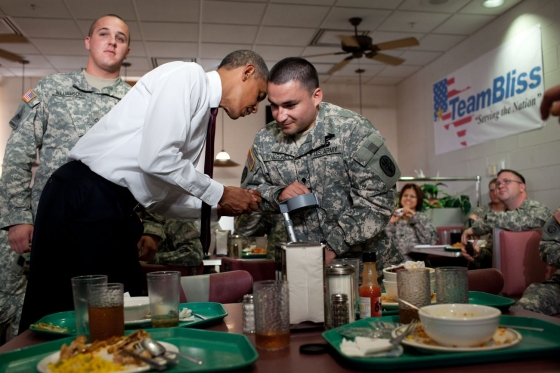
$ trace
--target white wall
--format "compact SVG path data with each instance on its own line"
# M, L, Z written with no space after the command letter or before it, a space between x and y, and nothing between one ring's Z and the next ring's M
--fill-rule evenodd
M505 162L506 167L522 173L526 178L529 198L540 201L555 210L560 204L560 128L557 118L550 118L544 128L492 141L440 155L435 155L433 126L432 121L432 84L461 67L500 45L505 41L540 22L542 29L542 36L545 90L560 83L560 0L526 0L509 11L420 71L397 86L397 108L399 164L404 174L414 175L412 170L422 168L427 176L436 176L437 172L442 176L483 176L483 202L488 202L487 183L490 179L486 174L487 165ZM470 183L449 183L449 189L467 193L474 197L474 185Z

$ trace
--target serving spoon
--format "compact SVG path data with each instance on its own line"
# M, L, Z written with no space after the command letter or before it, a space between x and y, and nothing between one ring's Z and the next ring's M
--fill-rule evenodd
M150 338L144 338L141 343L143 347L147 350L155 357L161 356L168 361L175 361L175 360L165 356L166 351L165 347L156 341ZM203 362L201 359L178 352L169 352L179 356L196 364L202 364Z

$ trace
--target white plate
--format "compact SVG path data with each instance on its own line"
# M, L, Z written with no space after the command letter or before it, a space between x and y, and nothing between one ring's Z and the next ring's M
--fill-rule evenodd
M48 363L56 363L59 359L60 351L58 351L42 359L37 365L37 370L41 373L53 373L48 367ZM144 365L140 366L133 366L125 369L119 372L123 373L127 373L142 372L147 371L151 369L149 365ZM163 345L168 352L173 353L178 352L178 348L176 346L169 343L160 341L159 343ZM107 354L106 352L102 352L98 355L107 360L112 361L112 354Z
M436 353L474 352L489 351L507 348L517 344L522 340L522 336L516 331L512 329L499 327L494 335L493 339L482 346L472 347L452 347L442 346L433 341L427 336L423 337L419 336L416 330L410 334L414 338L407 337L401 343L406 345L411 346L425 352ZM395 336L401 333L408 325L405 325L394 330L392 334Z
M386 293L382 293L382 299L381 304L382 302L382 308L389 310L392 309L398 309L398 302L389 297L388 298ZM432 294L431 302L432 304L436 303L436 301L435 294Z

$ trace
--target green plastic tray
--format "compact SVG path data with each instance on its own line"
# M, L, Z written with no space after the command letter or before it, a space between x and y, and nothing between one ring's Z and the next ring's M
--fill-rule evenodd
M181 303L178 309L187 308L207 318L207 320L203 320L195 316L195 321L181 321L178 327L201 327L213 324L222 320L228 314L222 304L213 302L193 302L189 303ZM32 331L43 334L48 334L54 336L71 336L76 335L75 315L73 311L66 311L48 315L40 319L37 323L42 322L69 329L65 332L58 332L39 329L32 326L30 328ZM150 327L151 322L148 318L145 322L125 326L126 329L137 329L141 327Z
M511 305L515 304L515 301L509 298L499 296L483 292L473 291L469 291L469 303L474 304L490 306L500 309L502 311L507 311Z
M146 329L154 339L176 345L180 352L195 356L203 360L203 364L197 365L180 358L180 364L164 372L211 372L235 370L246 367L254 363L258 358L258 354L253 346L244 335L194 329L180 328L163 328L159 329ZM63 343L69 344L75 337L70 337L0 354L0 372L11 373L24 373L36 372L36 365L43 358L59 350Z
M430 354L422 352L410 346L404 346L404 353L400 357L392 358L387 357L377 358L363 358L347 357L341 353L340 346L343 338L335 329L322 333L323 337L333 348L338 356L341 363L351 368L374 371L386 371L415 368L416 369L431 368L443 366L463 365L481 363L554 356L552 352L560 352L560 325L553 324L542 320L523 317L509 316L501 316L500 322L505 325L544 328L543 332L523 330L517 330L522 336L522 341L518 344L506 349L478 352L465 352L438 354L439 353ZM368 321L399 322L398 316L388 316L386 317L364 319L341 327L341 328L354 327L369 327Z
M267 254L266 253L256 254L247 252L243 252L241 256L242 259L256 259L267 258Z

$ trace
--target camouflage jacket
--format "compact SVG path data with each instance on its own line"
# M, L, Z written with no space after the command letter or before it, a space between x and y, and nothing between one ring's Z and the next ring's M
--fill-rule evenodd
M353 112L328 103L321 103L315 124L304 143L298 148L292 136L285 135L274 120L257 133L242 176L242 186L259 190L264 201L258 207L263 211L279 211L277 198L282 190L297 180L318 196L319 207L300 211L291 214L297 241L325 242L340 257L359 257L362 251L376 251L379 267L386 263L401 263L402 257L383 230L392 215L396 194L395 185L400 175L400 171L384 143L384 139L367 119Z
M127 93L131 87L119 78L114 84L101 90L90 87L81 70L75 72L51 75L40 80L35 88L23 99L10 123L12 131L7 143L4 159L2 177L0 181L1 199L0 227L5 229L16 224L33 224L42 190L46 182L53 172L65 163L67 154L77 141ZM37 157L37 151L41 162L35 174L33 186L30 187L32 176L31 168Z
M407 221L400 219L394 225L390 224L386 226L385 230L391 239L394 245L399 249L402 254L407 254L414 246L423 244L428 245L432 245L436 243L438 239L437 231L430 219L428 215L422 212L416 212L416 214Z
M479 237L486 236L486 247L482 248L479 254L473 263L474 267L481 268L491 267L493 241L492 228L499 228L514 231L522 231L539 228L542 228L548 218L552 213L547 207L540 203L527 198L517 209L498 212L489 212L482 216L478 215L480 219L473 222L472 226L474 235Z
M546 223L543 229L543 238L540 243L539 252L542 260L550 266L554 267L557 269L552 279L551 280L560 284L560 223L557 222L554 216L551 216Z
M158 247L158 251L154 258L150 263L180 266L197 266L201 264L203 259L203 254L202 245L200 241L200 232L194 222L186 221L181 221L152 214L163 226L163 230L162 234L153 232L161 237ZM145 225L144 233L152 233L152 230Z
M288 241L288 237L284 222L284 217L280 214L266 214L257 211L249 215L242 215L236 218L235 223L235 233L246 237L267 235L268 240L267 249L267 258L275 258L275 243L284 243Z

